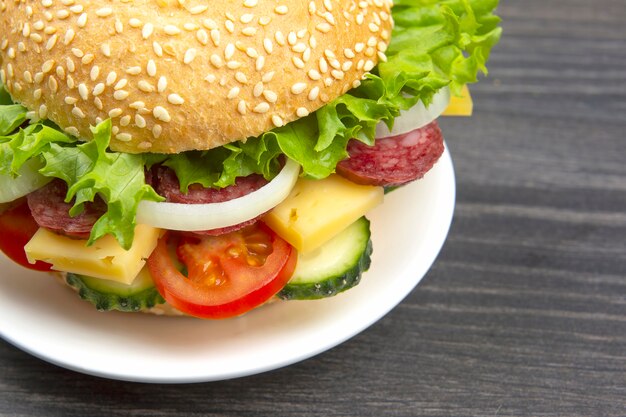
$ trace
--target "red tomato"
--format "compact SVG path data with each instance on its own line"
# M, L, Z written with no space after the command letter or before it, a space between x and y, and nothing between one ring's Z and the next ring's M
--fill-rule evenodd
M23 249L26 244L33 236L39 227L33 218L27 203L25 201L20 204L0 214L0 250L11 259L17 263L27 268L42 271L50 271L51 265L44 262L38 261L34 264L30 264Z
M257 223L237 231L218 236L189 237L170 232L162 237L148 260L148 266L157 288L168 303L187 314L202 318L221 319L240 315L264 303L284 287L291 277L296 265L297 253L292 247L262 223ZM177 269L171 249L175 249L179 261L185 265L188 273L186 277Z

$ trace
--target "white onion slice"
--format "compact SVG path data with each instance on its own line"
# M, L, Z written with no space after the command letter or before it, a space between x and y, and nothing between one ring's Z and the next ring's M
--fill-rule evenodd
M450 100L450 91L448 87L444 87L434 95L431 103L427 108L421 100L414 106L408 110L404 111L395 119L393 129L390 131L385 123L379 123L376 128L376 137L380 138L400 135L423 127L427 125L439 117L444 112L448 105Z
M31 159L23 164L18 172L19 176L14 178L10 175L6 175L0 174L0 203L4 203L13 201L30 193L40 188L52 180L52 178L41 175L38 171L41 167L41 163L35 159Z
M164 202L141 201L138 206L137 217L137 222L168 230L191 231L210 230L235 225L254 218L273 208L286 198L294 186L299 175L300 165L287 158L287 162L279 174L271 181L259 189L242 197L220 203L198 204L187 204Z

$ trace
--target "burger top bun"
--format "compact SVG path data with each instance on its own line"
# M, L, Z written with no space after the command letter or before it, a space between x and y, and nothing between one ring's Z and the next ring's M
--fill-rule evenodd
M113 122L111 149L131 153L149 152L172 153L196 149L207 149L255 136L306 115L355 86L384 56L393 25L390 14L391 0L214 0L36 0L0 0L0 76L13 98L31 110L31 116L50 119L71 135L91 138L90 126L108 118Z

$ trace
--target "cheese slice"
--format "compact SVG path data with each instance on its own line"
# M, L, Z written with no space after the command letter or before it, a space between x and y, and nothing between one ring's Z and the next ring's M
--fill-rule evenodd
M337 175L332 175L322 180L299 179L289 196L280 204L264 216L264 221L280 236L302 253L313 251L328 241L355 221L383 201L384 192L382 187L357 185Z
M466 84L462 89L461 96L452 96L448 105L448 106L442 115L445 116L471 116L473 111L473 102L468 88Z
M128 251L124 250L112 236L108 235L98 240L91 246L86 245L86 240L75 239L59 235L42 228L38 230L30 241L26 244L25 249L29 262L34 263L39 260L52 264L54 270L65 271L118 282L125 284L131 284L145 264L148 257L156 246L161 230L145 225L136 226L133 244Z

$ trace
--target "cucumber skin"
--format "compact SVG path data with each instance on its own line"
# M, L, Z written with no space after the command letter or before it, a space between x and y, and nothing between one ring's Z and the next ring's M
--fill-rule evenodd
M371 255L373 251L372 239L368 239L365 250L361 255L357 263L349 270L344 274L328 278L319 283L293 284L287 284L276 296L284 300L312 300L325 298L334 296L355 286L359 283L363 272L369 269L371 262Z
M98 311L105 311L116 310L124 312L137 312L143 309L153 308L156 305L166 303L155 287L149 288L127 296L121 296L117 294L99 292L92 289L83 282L77 274L67 273L65 280L70 286L76 290L81 298L92 303Z

